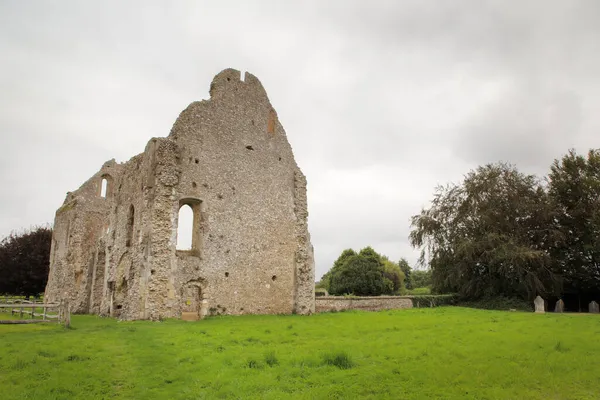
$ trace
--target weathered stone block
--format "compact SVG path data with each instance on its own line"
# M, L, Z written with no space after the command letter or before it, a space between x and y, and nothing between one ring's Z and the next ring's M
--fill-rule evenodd
M600 311L599 304L595 301L593 301L589 303L589 312L592 313L599 313Z
M561 299L559 299L556 303L555 308L555 312L559 313L563 313L564 311L564 301Z
M542 299L539 295L534 299L535 311L537 313L545 313L545 303L543 297Z

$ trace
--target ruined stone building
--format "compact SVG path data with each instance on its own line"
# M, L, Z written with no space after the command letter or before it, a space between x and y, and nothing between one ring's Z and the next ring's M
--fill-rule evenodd
M296 163L285 133L260 81L251 74L228 69L215 76L210 86L210 99L191 103L179 116L167 137L151 138L143 152L124 163L109 161L77 190L68 193L63 205L56 212L52 242L49 277L45 293L46 301L53 302L68 297L73 312L117 316L124 319L180 318L184 314L199 315L201 308L209 314L286 313L308 314L314 312L314 259L307 223L306 179ZM190 250L177 250L179 210L188 206L193 210L192 242Z

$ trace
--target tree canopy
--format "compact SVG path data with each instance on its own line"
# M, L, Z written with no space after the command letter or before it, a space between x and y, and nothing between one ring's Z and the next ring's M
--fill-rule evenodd
M458 292L466 297L480 297L486 295L516 295L532 299L536 294L551 292L559 279L551 270L551 258L541 245L545 242L553 239L555 233L551 223L553 215L546 193L540 181L535 176L522 174L514 166L500 163L480 167L468 174L462 183L437 188L431 206L412 218L411 244L422 248L421 263L428 257L432 272L433 290Z
M488 164L469 172L461 183L436 188L431 205L412 217L410 239L412 245L421 248L420 264L430 264L433 289L442 292L456 292L467 298L502 295L531 299L538 295L559 295L565 292L600 292L600 151L591 149L586 157L571 150L559 160L554 160L546 180L520 172L515 166L504 163Z
M565 279L565 291L588 292L597 290L600 286L600 150L590 150L586 157L571 150L560 160L554 160L548 177L549 183L549 194L556 208L555 229L562 233L557 241L550 246L550 250L558 271Z
M52 230L47 227L37 227L22 233L12 233L0 242L0 294L26 295L37 295L44 292L48 277Z
M385 256L380 255L370 247L364 247L358 254L352 249L345 249L335 262L333 266L321 279L320 286L328 290L329 294L336 295L350 294L364 296L375 296L383 294L398 294L403 287L404 275L398 264L391 261Z

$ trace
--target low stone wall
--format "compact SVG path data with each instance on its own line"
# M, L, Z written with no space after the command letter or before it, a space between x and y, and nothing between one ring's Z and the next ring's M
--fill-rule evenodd
M366 297L354 297L332 296L315 297L316 306L314 311L319 312L335 311L348 310L362 310L375 311L389 309L400 309L413 308L413 303L410 296L388 296Z

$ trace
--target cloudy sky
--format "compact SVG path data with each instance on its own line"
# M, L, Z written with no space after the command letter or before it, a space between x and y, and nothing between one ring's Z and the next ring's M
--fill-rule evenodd
M0 0L0 188L0 236L35 224L51 223L67 192L75 189L112 157L121 163L142 151L151 136L166 136L178 115L190 102L208 97L209 84L216 73L229 67L251 72L262 81L285 129L297 161L308 178L309 216L318 280L344 248L370 246L396 260L405 256L413 264L419 253L408 245L409 219L428 203L436 185L458 180L479 163L509 161L527 172L544 174L551 162L572 147L580 151L600 147L600 3L596 1L484 1L480 0L398 1L104 1L100 2Z

